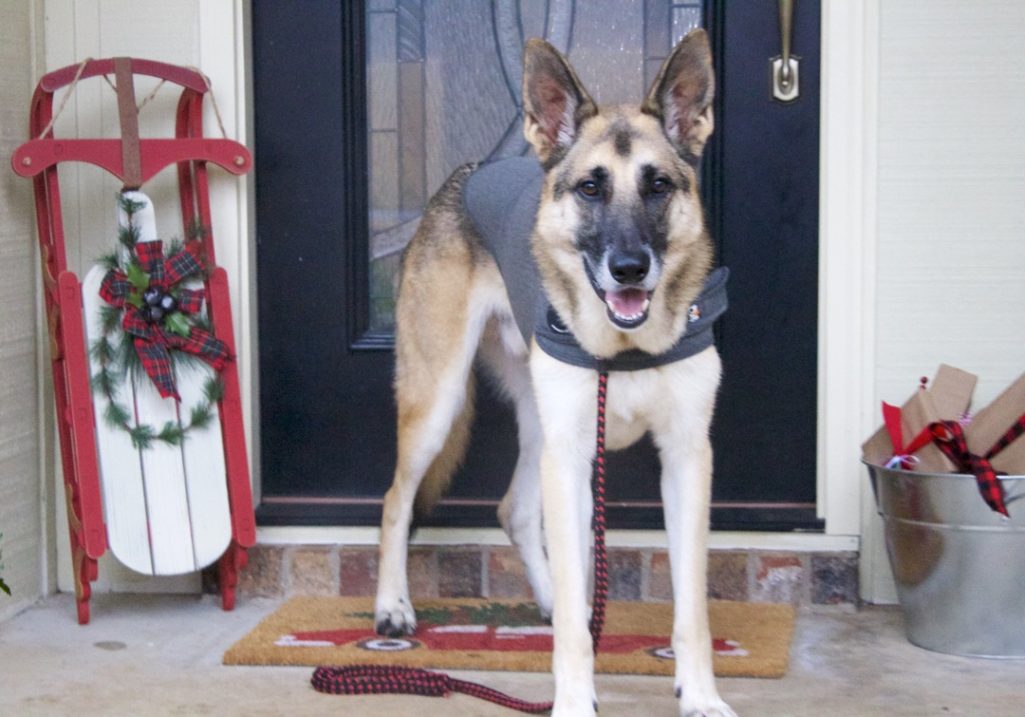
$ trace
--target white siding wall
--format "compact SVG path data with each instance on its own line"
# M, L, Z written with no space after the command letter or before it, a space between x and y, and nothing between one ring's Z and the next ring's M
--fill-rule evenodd
M23 141L27 126L28 100L34 81L34 8L31 2L0 2L0 88L0 218L0 408L0 524L3 576L14 592L12 598L0 593L0 621L33 601L45 590L42 557L43 544L39 436L39 383L37 367L38 316L36 296L35 232L31 212L31 185L11 172L5 163L15 147Z
M956 365L980 375L975 407L982 407L1025 369L1025 46L1025 6L1018 0L967 2L960 0L884 0L880 15L879 135L876 370L878 398L901 402L915 387L919 375L931 375L940 361Z
M1025 6L1018 0L881 0L879 8L877 231L875 297L875 396L870 408L879 424L878 401L901 402L914 390L919 376L932 375L941 361L955 365L980 375L973 408L982 407L1025 369L1025 49ZM893 600L894 592L873 507L866 504L863 545L863 595L877 602Z

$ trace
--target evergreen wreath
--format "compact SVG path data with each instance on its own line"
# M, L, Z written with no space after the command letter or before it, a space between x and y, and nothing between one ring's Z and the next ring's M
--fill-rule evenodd
M116 399L115 390L128 379L139 380L142 372L148 375L162 396L180 401L174 377L176 369L188 368L201 359L220 372L228 356L227 346L211 334L209 323L201 313L205 291L182 286L188 280L205 278L205 271L199 259L202 229L194 228L188 242L170 241L165 253L162 241L139 242L139 232L133 216L146 206L121 193L118 201L127 218L126 226L120 226L118 234L119 248L102 257L100 262L107 270L99 292L107 304L99 308L100 335L91 343L90 352L99 368L93 379L93 387L108 399L103 419L110 425L127 433L136 449L148 449L155 441L174 446L180 445L193 430L206 428L214 419L213 406L223 397L223 385L218 375L204 381L202 400L188 410L188 422L169 421L159 428L145 424L133 425L133 411Z

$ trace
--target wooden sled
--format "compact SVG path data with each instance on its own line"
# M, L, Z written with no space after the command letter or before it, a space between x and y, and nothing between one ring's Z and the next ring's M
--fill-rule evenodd
M89 623L90 583L98 577L97 561L108 548L120 561L137 572L158 576L196 571L218 560L223 609L233 609L239 573L247 561L246 549L255 543L255 528L226 271L216 265L206 165L211 162L238 176L252 167L251 153L236 141L202 137L203 100L210 87L205 77L197 71L147 60L116 58L82 62L45 75L33 93L30 115L30 140L18 148L11 159L15 173L33 179L55 397L79 622ZM105 271L97 265L87 275L83 285L67 265L57 164L83 161L101 167L121 180L127 191L136 190L169 164L177 167L183 234L196 225L203 228L198 250L206 267L205 302L212 333L227 345L229 358L220 374L222 394L215 406L215 424L190 434L179 446L155 445L143 451L134 447L128 435L103 421L105 396L90 387L96 367L88 348L97 335L98 290ZM121 129L120 139L56 139L52 130L54 92L86 79L108 75L115 76ZM151 76L181 86L174 139L139 139L134 75ZM160 397L147 380L129 382L118 389L142 426L179 421L197 382L177 374L181 403ZM156 239L152 206L142 193L133 194L145 208L138 216L140 239Z

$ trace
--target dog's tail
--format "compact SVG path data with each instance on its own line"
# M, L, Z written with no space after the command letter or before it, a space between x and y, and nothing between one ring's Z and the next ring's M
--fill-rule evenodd
M429 514L437 503L447 492L454 474L462 464L469 443L471 428L474 416L475 382L473 371L470 371L467 378L466 396L462 407L454 419L452 426L441 450L428 469L418 489L414 505L414 526Z

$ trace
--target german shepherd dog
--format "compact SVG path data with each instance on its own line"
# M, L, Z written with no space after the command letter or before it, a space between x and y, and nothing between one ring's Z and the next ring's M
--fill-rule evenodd
M384 499L376 610L377 632L395 637L416 630L406 577L407 539L413 513L428 509L443 493L466 448L472 412L474 364L485 367L515 405L520 452L510 486L498 509L500 523L519 552L539 607L554 623L555 716L594 715L597 708L587 593L592 502L589 486L595 449L597 372L563 363L524 341L516 326L502 276L465 211L461 195L469 168L458 169L433 198L403 258L396 313L396 388L398 419L398 455L393 484ZM530 242L545 294L579 344L594 357L610 357L633 348L658 356L687 331L689 309L711 268L713 256L697 188L699 159L713 127L714 78L707 35L699 29L686 36L665 61L641 106L597 107L564 57L544 40L531 40L525 49L523 95L526 137L544 168L540 203ZM712 346L686 359L655 368L610 373L606 439L611 450L627 447L649 431L660 453L662 495L672 569L676 692L681 716L736 717L719 696L713 678L706 596L707 540L712 462L709 431L720 374L720 358Z

